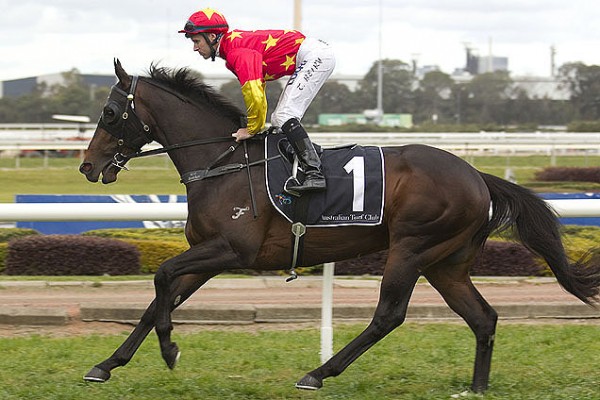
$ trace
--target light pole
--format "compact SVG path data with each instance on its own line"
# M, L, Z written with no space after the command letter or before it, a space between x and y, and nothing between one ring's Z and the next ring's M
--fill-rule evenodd
M383 13L382 0L379 0L379 52L378 57L377 80L377 119L376 121L379 126L383 121L383 114L384 113L383 106L383 76L382 53L382 27Z
M302 0L294 0L294 20L293 25L294 29L299 31L301 30L302 14Z

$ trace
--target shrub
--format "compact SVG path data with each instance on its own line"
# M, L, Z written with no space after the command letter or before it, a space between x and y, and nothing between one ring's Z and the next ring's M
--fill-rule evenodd
M39 235L39 232L33 229L21 228L2 228L0 231L0 243L8 243L11 239L21 237L32 235Z
M542 276L547 274L544 267L525 247L520 244L510 242L492 241L488 241L485 246L481 255L477 258L470 274L478 276ZM387 256L387 251L381 251L376 253L336 263L335 270L335 275L382 275Z
M583 182L589 182L600 183L600 167L548 167L535 173L535 179L539 181L547 181L556 182L560 181Z
M569 132L600 132L600 121L590 121L576 120L578 121L573 121L568 124L567 128Z
M0 243L0 273L1 275L4 271L5 267L5 261L8 249L8 243Z
M141 271L143 273L155 273L160 265L165 261L189 249L189 245L185 242L177 241L147 240L133 239L120 239L120 240L136 247L140 255Z
M587 257L591 253L596 254L600 254L600 248L598 248L600 241L600 227L596 226L565 225L562 229L564 236L564 241L565 249L570 260L579 260L580 258Z
M483 251L476 259L471 271L471 275L478 276L542 276L547 275L545 264L541 264L532 253L519 243L496 241L489 240L485 245Z
M366 255L362 255L356 258L337 262L335 264L335 275L382 275L388 253L387 249L386 250Z
M144 240L157 239L167 239L171 241L180 241L183 243L187 243L185 237L183 228L162 228L158 229L138 228L126 228L122 229L104 229L94 230L82 233L82 235L87 235L120 239L140 239Z
M0 274L2 274L5 268L6 255L7 255L8 242L13 239L33 235L39 235L39 232L33 229L23 228L0 228Z
M114 275L140 274L139 253L134 246L121 241L105 238L74 235L33 235L15 239L9 242L5 273L9 275Z
M94 230L83 233L83 235L90 235L118 239L135 246L138 250L140 254L141 273L155 273L160 265L165 261L189 249L189 245L186 241L183 228L162 228L158 229L136 228L128 228L124 229L106 229Z

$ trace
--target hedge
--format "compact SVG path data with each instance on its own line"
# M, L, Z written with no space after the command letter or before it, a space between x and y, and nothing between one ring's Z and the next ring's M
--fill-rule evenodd
M8 252L8 243L0 243L0 274L4 273L6 256Z
M34 229L22 228L2 228L0 231L0 243L6 243L15 238L33 235L39 235L40 233Z
M0 231L0 275L4 272L6 260L6 256L8 252L8 242L13 239L33 235L39 235L40 233L34 229L22 228L2 228Z
M93 230L82 233L85 236L90 236L107 237L117 239L131 239L152 240L156 239L172 241L179 241L182 243L187 243L184 232L184 228L161 228L157 229L137 228L122 228L118 229L103 229Z
M589 182L600 183L600 167L548 167L535 173L535 179L539 181L554 182L564 181L575 182Z
M541 262L521 244L503 241L488 240L485 245L483 251L476 259L471 271L471 275L478 276L544 276L548 275L545 265ZM369 255L365 255L358 258L343 261L335 263L335 275L382 275L387 257L387 251L381 251Z
M164 261L183 252L189 248L181 228L157 229L131 228L133 229L111 229L90 231L78 237L83 241L94 238L112 239L133 247L139 255L139 273L154 273ZM483 252L472 269L472 275L487 276L493 275L502 276L547 276L551 274L544 261L535 257L520 244L506 241L494 235L487 242ZM570 259L577 260L588 253L600 243L600 227L592 226L563 226L565 248ZM336 275L381 275L388 252L384 251L336 263ZM238 270L230 272L252 275L277 275L286 274L282 271L265 271ZM298 272L302 275L320 274L321 266L305 268L299 268ZM5 254L9 253L10 245L0 243L0 262ZM14 232L10 234L17 236L15 242L26 239L18 237L23 234ZM29 233L30 239L47 237ZM0 274L5 264L0 263ZM90 249L88 253L95 253L96 249ZM77 262L85 258L78 255ZM132 272L121 271L120 274L128 274ZM101 273L118 274L115 271ZM46 253L38 255L44 257Z
M141 272L144 273L155 273L161 264L168 259L180 254L189 249L189 244L178 241L141 240L139 239L119 239L122 241L136 247L140 254Z
M165 228L157 229L135 228L128 228L124 229L106 229L94 230L83 233L82 235L90 235L118 239L135 246L140 253L141 273L155 273L160 265L165 261L189 249L189 245L186 241L183 228Z
M140 273L139 253L134 246L118 240L98 237L85 237L77 235L32 235L14 239L8 243L5 273L9 275L114 275L131 275Z

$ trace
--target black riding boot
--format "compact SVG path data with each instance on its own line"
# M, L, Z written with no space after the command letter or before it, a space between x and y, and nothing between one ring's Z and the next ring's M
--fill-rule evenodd
M288 185L288 189L300 192L315 191L325 190L326 186L326 181L321 169L321 161L306 131L297 119L293 118L283 124L282 131L285 133L297 156L300 164L305 173L305 178L303 183L298 186L292 186Z

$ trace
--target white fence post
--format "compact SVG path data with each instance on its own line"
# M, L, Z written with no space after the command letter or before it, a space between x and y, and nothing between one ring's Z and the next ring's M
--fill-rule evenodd
M324 363L332 357L333 353L333 329L332 325L333 315L333 287L334 271L335 263L325 263L323 267L322 299L321 334L321 350L320 354L321 358L321 363Z

